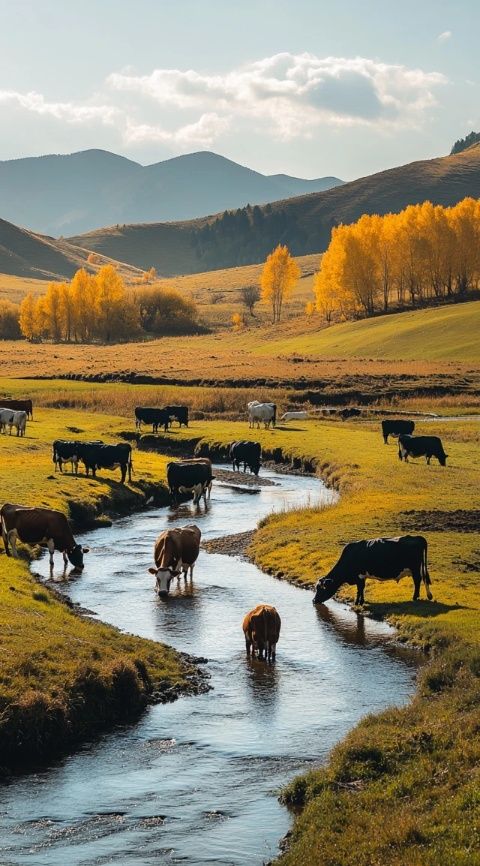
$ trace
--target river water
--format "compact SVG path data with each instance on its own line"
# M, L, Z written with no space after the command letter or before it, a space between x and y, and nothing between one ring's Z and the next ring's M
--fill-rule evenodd
M196 520L205 540L253 528L261 517L275 509L330 500L335 496L316 479L263 473L277 484L247 493L216 483L208 510L196 513L190 504L176 511L152 510L121 519L110 528L95 530L83 538L90 548L83 574L68 581L67 593L76 602L123 629L207 658L212 690L205 695L180 698L172 704L150 707L137 724L115 730L45 771L14 779L0 790L0 863L4 866L80 866L164 864L259 866L274 855L291 822L287 810L278 803L277 790L296 774L325 759L329 750L362 715L406 702L414 689L415 665L388 646L392 633L388 626L360 617L336 602L315 610L311 593L264 574L253 565L236 558L201 551L192 589L181 584L166 601L156 598L150 573L153 539L163 528ZM283 620L275 665L246 660L241 625L244 614L261 601L275 604ZM48 557L33 566L44 578L48 578ZM57 554L54 578L61 578L61 557Z

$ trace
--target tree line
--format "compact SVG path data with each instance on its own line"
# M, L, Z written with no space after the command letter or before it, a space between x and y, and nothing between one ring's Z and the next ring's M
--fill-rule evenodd
M352 225L340 225L333 229L330 243L322 258L320 271L316 275L314 285L317 309L326 320L367 316L397 308L414 307L432 299L443 300L456 297L463 298L480 286L480 201L467 197L452 208L428 203L409 206L398 214L376 215L365 215Z
M44 295L36 296L30 293L23 300L19 308L18 323L21 334L30 341L51 340L55 342L107 342L134 340L146 334L169 335L196 333L199 329L196 306L192 300L173 290L152 287L132 289L127 287L121 275L113 265L105 265L94 275L89 273L83 268L77 271L70 282L50 282Z

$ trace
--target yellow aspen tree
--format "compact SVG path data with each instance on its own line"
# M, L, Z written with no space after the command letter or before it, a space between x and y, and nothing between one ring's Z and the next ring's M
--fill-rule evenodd
M71 342L74 324L74 311L73 298L70 284L65 282L59 284L60 302L60 311L63 336L66 341Z
M54 342L59 342L62 337L62 305L60 284L52 282L48 286L46 294L43 297L43 306L47 335L51 337Z
M94 332L96 309L96 279L83 268L76 272L71 282L69 292L71 297L72 309L72 337L77 341L85 342L93 338Z
M20 305L19 321L21 333L27 340L32 341L35 339L36 333L36 324L35 320L36 314L36 300L31 292L25 296Z
M286 246L278 245L274 251L268 256L263 268L261 279L261 296L263 300L271 304L273 323L280 322L283 305L290 295L300 276L300 269Z
M106 342L116 339L127 339L138 334L139 330L139 310L127 293L123 279L113 265L106 265L100 269L96 277L97 292L96 297L96 329L100 338Z

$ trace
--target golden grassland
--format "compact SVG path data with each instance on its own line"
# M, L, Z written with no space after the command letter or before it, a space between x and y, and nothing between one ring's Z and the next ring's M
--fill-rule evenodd
M7 559L1 546L0 639L2 666L0 685L0 765L3 771L22 762L28 765L61 752L105 726L139 712L154 693L186 688L194 668L165 645L124 634L106 625L80 618L31 576L27 561ZM121 511L138 507L155 491L167 498L161 487L165 474L165 460L158 455L135 453L133 483L124 487L117 480L118 473L101 473L97 480L53 472L51 443L56 438L101 438L107 441L115 441L115 430L123 420L110 415L87 415L84 411L38 410L23 439L0 434L0 464L3 498L17 503L58 508L84 527L111 508Z
M406 533L425 534L429 543L429 563L434 601L412 601L412 580L382 584L367 580L366 612L396 624L400 640L429 649L433 659L422 670L415 699L404 709L389 709L379 715L367 716L333 751L327 765L293 781L282 794L283 801L295 809L295 822L286 852L278 859L278 866L360 866L477 866L480 862L480 735L477 716L480 699L480 582L479 516L480 512L480 426L475 422L443 422L432 427L418 422L418 431L440 434L449 455L447 468L421 460L405 464L398 460L396 443L384 446L378 423L307 422L251 434L245 424L218 422L194 425L198 448L207 446L215 452L232 440L249 436L259 439L267 455L280 449L284 458L311 466L342 494L338 504L326 509L308 508L274 515L262 522L249 551L259 565L275 574L311 587L335 563L344 544L350 540ZM191 437L194 429L169 435L177 441ZM353 601L353 589L345 588L340 595Z

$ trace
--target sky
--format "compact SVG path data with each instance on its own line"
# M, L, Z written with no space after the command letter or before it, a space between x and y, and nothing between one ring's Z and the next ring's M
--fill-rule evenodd
M479 58L480 2L474 0L342 0L125 0L0 0L0 160L102 147L145 164L200 150L211 150L266 174L283 173L310 178L332 175L349 180L404 163L448 154L453 141L480 127L480 62Z

